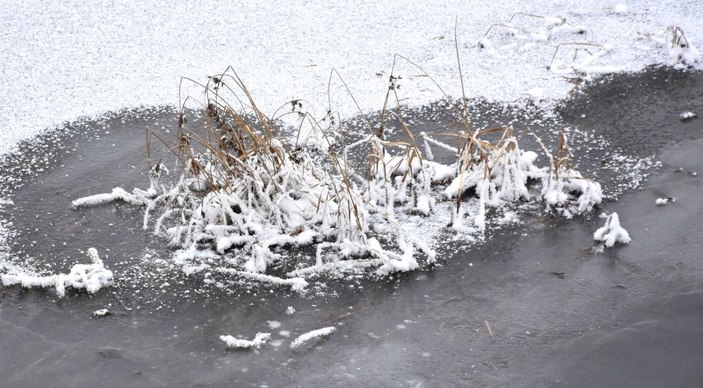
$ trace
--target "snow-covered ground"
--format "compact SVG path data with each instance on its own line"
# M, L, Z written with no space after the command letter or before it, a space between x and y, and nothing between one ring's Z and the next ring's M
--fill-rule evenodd
M177 104L179 79L182 75L198 79L223 71L229 65L239 72L264 112L271 112L286 101L304 97L323 112L327 105L327 85L330 69L336 68L349 84L363 110L377 110L382 106L394 53L402 54L422 66L450 95L460 96L454 44L454 19L458 17L457 33L468 95L507 101L523 98L558 99L574 86L560 74L570 65L596 72L619 70L634 71L653 63L670 63L669 52L646 34L660 34L670 25L681 27L691 43L703 42L700 1L530 1L447 1L361 2L300 1L293 3L269 1L243 2L218 1L143 2L117 2L111 1L62 1L5 2L0 9L0 69L0 155L10 150L15 143L67 121L127 107ZM420 105L442 97L425 76L404 62L396 72L403 77L403 96L408 104ZM345 97L335 80L332 93L342 114L353 114L356 108ZM488 47L481 49L477 44L493 23L508 23L516 11L549 17L542 19L518 14L511 23L514 28L494 27L485 38ZM546 70L558 44L568 42L589 43L582 46L562 46L550 71Z

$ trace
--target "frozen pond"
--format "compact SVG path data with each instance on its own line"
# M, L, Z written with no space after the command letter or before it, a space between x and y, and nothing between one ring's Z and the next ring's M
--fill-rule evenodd
M574 136L582 171L599 176L606 190L625 191L618 201L604 203L604 211L617 211L633 239L632 245L594 254L592 234L604 221L596 216L589 219L526 218L526 222L491 231L489 242L464 249L449 245L437 253L442 265L427 271L418 271L382 280L329 280L304 297L284 289L255 288L234 290L181 274L155 259L168 257L162 242L141 229L141 210L122 204L76 210L69 208L72 199L120 187L145 187L144 128L174 127L175 115L159 108L138 114L123 112L100 122L83 123L43 139L49 148L60 150L52 154L26 148L22 157L6 161L7 188L22 178L22 187L10 191L14 206L0 208L13 221L12 255L63 270L84 257L83 250L95 245L117 278L117 284L92 296L76 291L59 300L52 291L0 288L0 373L5 384L23 386L495 386L694 386L702 381L703 251L700 240L703 180L703 120L680 121L679 114L685 111L703 112L703 74L650 69L642 74L613 76L563 104L556 117L542 118L539 112L504 111L486 102L479 104L486 126L493 120L543 130L557 123L601 136L622 154L642 159L656 153L662 165L640 190L612 189L623 182L623 171L611 168L612 156L587 136ZM228 351L218 336L228 334L252 339L257 332L272 332L271 341L256 351ZM298 334L332 325L338 330L320 341L293 351L289 345ZM442 116L416 119L418 127L441 128ZM656 198L675 197L677 202L657 207ZM93 311L107 307L113 315L93 318ZM35 158L33 175L21 172Z

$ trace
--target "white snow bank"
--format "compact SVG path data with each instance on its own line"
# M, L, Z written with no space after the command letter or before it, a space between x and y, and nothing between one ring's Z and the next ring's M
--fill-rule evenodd
M91 264L75 264L68 274L45 275L43 276L18 273L0 275L0 279L4 286L8 286L19 285L25 288L39 287L46 288L54 287L59 297L65 296L65 291L67 287L72 287L76 289L85 289L91 294L97 292L100 288L113 284L113 274L110 270L106 269L95 248L89 248L88 254L92 262Z
M612 247L617 241L628 245L631 241L629 234L625 229L621 227L618 214L614 211L606 220L605 225L597 230L594 234L594 240L604 242L605 247Z
M254 348L258 349L270 339L271 335L270 333L264 333L260 332L256 334L254 339L250 340L242 339L238 339L230 335L223 335L219 337L226 344L227 348L236 349L249 349Z
M384 83L394 53L409 55L451 95L460 96L453 40L454 19L458 17L458 34L468 97L483 96L491 100L512 101L527 90L543 88L545 99L561 98L572 86L568 80L544 70L559 42L609 43L613 49L596 65L621 66L624 71L635 71L653 63L668 63L667 52L638 40L638 33L658 32L673 24L685 30L690 41L703 41L698 0L669 0L650 4L643 2L616 4L609 0L559 2L506 0L468 6L464 0L383 2L331 2L324 0L309 1L297 7L282 7L278 1L237 2L214 0L200 5L190 1L127 3L104 0L91 3L31 1L5 3L0 12L4 32L0 36L3 70L0 74L0 116L4 120L0 138L0 155L10 149L17 141L31 137L46 128L81 117L128 107L176 104L178 83L181 75L203 79L233 64L253 89L252 94L263 110L270 114L285 101L304 97L317 107L326 106L326 84L331 68L339 68L364 111L382 108ZM409 104L420 105L438 98L437 91L408 67L401 70ZM476 46L491 24L509 22L516 11L544 16L543 19L517 17L510 23L514 28L493 29L484 40L493 43L495 54ZM560 60L566 65L589 56L588 52L571 47ZM347 103L337 107L344 114L354 114L355 107ZM332 84L333 99L344 99L337 83ZM290 31L305 31L304 38Z
M334 332L336 328L331 326L330 327L326 327L308 332L298 336L295 340L291 342L290 348L293 349L299 348L303 346L311 340L322 337L327 336Z

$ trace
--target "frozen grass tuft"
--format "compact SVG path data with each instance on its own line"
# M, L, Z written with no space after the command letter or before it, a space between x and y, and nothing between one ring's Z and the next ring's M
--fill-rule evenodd
M626 230L621 227L618 214L614 211L606 220L605 225L597 230L594 234L594 240L603 242L606 247L612 247L618 242L625 244L629 244L631 242L631 238Z
M118 187L111 192L74 200L73 207L94 206L120 200L145 209L143 226L175 247L174 260L187 274L215 272L249 282L288 287L297 292L305 292L308 278L328 273L369 272L381 277L434 264L438 258L430 238L412 232L429 219L446 213L449 232L471 241L484 234L495 210L505 210L525 202L542 201L547 211L570 217L590 212L603 198L599 184L584 178L573 167L571 153L563 133L553 155L535 134L550 164L540 167L538 153L520 148L520 134L512 126L472 130L464 99L452 105L461 119L463 130L444 133L456 145L450 145L422 132L417 139L405 117L398 91L403 78L395 73L396 61L405 61L422 73L422 68L400 55L396 55L379 123L369 133L353 134L357 140L347 145L347 130L330 108L319 120L303 99L286 102L270 118L259 109L242 81L231 67L202 84L183 78L183 83L194 83L204 91L202 101L190 96L183 98L174 137L149 131L146 144L150 161L154 139L162 143L178 160L180 177L170 184L163 177L169 172L162 161L150 165L150 187L146 190L135 189L130 193ZM454 161L446 164L433 161L432 147L454 154ZM188 123L199 107L205 116L203 127ZM292 136L281 131L287 126L296 128ZM347 87L343 79L334 69L329 78L336 77ZM391 136L391 124L402 131ZM358 160L348 155L363 154ZM291 258L291 253L308 253Z

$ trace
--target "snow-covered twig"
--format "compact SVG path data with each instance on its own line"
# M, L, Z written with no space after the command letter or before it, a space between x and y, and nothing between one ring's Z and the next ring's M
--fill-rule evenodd
M93 264L75 264L68 274L45 275L11 274L6 274L0 275L0 277L4 286L20 285L25 288L39 287L44 288L55 288L58 296L63 297L68 286L77 289L85 289L91 294L97 292L100 288L113 284L113 274L110 270L106 269L95 248L89 248L88 254Z
M335 327L329 326L331 327L326 327L308 332L298 336L295 340L291 342L290 347L291 349L295 349L299 348L303 346L311 340L317 338L328 336L336 330Z

